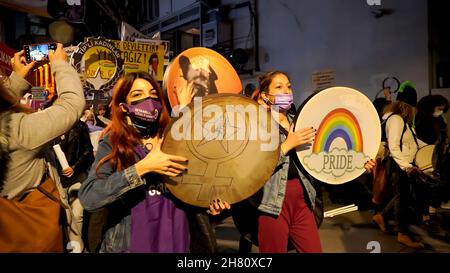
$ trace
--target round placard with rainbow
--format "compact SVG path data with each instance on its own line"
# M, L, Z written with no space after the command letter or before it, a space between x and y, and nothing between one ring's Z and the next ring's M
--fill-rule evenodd
M307 172L320 181L331 184L340 184L351 181L365 172L364 165L366 161L376 156L381 138L381 127L377 112L371 101L362 93L354 89L346 87L332 87L319 92L308 98L299 109L295 121L295 131L309 127L317 128L317 134L314 141L311 145L305 145L297 148L297 155L300 162Z

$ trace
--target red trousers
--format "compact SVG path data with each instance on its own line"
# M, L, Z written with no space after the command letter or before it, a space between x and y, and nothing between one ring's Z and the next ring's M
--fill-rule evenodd
M298 179L287 180L286 191L281 213L278 217L271 215L260 215L258 221L258 229L259 251L262 253L286 253L288 250L288 241L291 240L297 252L306 253L320 253L322 250L318 230L313 213L309 208L305 202L303 188Z

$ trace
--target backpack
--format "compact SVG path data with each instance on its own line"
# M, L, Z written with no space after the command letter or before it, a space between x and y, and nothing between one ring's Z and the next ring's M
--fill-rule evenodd
M382 131L381 137L381 141L379 149L376 158L376 160L383 161L386 157L390 155L389 147L388 146L386 130L386 126L388 119L394 115L396 114L392 113L384 120L381 117L381 133ZM403 136L406 130L407 126L406 127L406 123L403 119L404 123L403 124L402 134L400 138L400 150L402 151ZM417 138L415 133L411 130L412 133L417 146L419 146L418 143Z
M390 153L387 140L386 127L387 120L395 114L391 113L386 119L381 121L381 126L382 134L380 146L376 158L377 164L373 172L373 186L372 190L373 194L373 201L377 204L381 204L386 198L389 194L391 187L391 185L396 183L394 177L399 177L400 168L393 158L390 155ZM400 138L400 150L402 151L403 136L406 130L406 123L404 120L403 125L402 134ZM411 130L412 133L417 146L419 146L415 133ZM395 172L398 175L394 175Z

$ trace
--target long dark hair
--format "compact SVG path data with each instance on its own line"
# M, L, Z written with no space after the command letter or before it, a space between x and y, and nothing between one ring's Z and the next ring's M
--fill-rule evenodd
M276 75L283 75L289 78L289 76L285 72L277 70L274 71L271 71L266 73L259 77L259 88L256 88L253 92L251 96L252 99L258 102L258 101L261 97L261 93L265 92L269 92L269 87ZM289 115L295 115L297 111L295 104L292 104L291 107L287 113Z
M441 95L436 94L434 95L429 95L422 98L418 103L417 107L418 113L427 115L431 116L434 112L434 108L440 106L444 106L444 113L448 112L449 107L449 103L447 99Z
M402 101L396 101L392 103L385 107L383 114L391 112L400 116L404 119L407 123L412 124L414 117L414 107Z
M147 81L156 89L158 97L162 105L162 110L159 121L158 135L161 136L169 121L169 116L159 84L147 73L143 72L136 72L127 74L119 79L112 91L113 93L111 104L111 122L104 130L103 135L109 134L109 138L111 143L112 151L99 161L96 169L98 174L100 166L109 161L113 170L123 170L135 163L135 147L140 143L140 136L137 130L128 124L125 118L125 115L120 106L120 103L126 102L126 98L133 84L136 79L143 79Z
M253 100L257 101L259 97L262 92L268 92L269 87L276 75L284 75L287 77L289 76L284 72L277 70L274 71L271 71L266 73L259 77L259 86L253 93L251 97Z

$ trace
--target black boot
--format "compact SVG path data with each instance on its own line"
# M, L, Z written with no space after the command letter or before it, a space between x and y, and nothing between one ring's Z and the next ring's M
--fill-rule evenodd
M424 224L426 228L428 233L431 237L438 238L445 238L446 236L446 232L442 227L442 221L440 217L436 214L434 213L429 215L429 220L424 221Z

